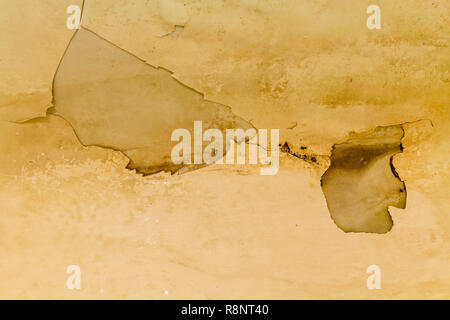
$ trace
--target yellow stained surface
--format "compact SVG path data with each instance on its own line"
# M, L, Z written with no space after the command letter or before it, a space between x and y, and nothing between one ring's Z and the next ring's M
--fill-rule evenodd
M205 94L205 98L231 107L233 113L260 129L280 128L280 143L288 142L292 150L318 157L315 165L281 152L279 173L273 176L261 176L257 165L214 165L180 175L161 173L144 177L126 168L128 160L122 153L105 148L82 146L69 123L57 116L45 114L52 105L52 79L74 31L66 28L67 7L82 1L23 1L0 1L0 298L48 299L52 298L223 299L397 298L450 299L449 138L450 102L449 1L425 0L376 1L381 9L381 30L366 29L367 9L372 1L255 1L172 1L84 1L82 26L154 66L164 67L185 85ZM328 166L332 146L357 133L393 124L404 124L403 153L395 155L393 162L408 191L406 209L389 208L395 225L387 234L345 233L332 222L319 181ZM368 265L380 266L382 289L370 291L366 285ZM66 285L68 265L81 267L81 290L69 290ZM185 27L171 35L176 25Z

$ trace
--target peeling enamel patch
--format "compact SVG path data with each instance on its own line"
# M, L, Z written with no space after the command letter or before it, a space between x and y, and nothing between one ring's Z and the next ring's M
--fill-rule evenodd
M346 232L386 233L392 229L393 222L388 210L389 206L405 209L406 205L406 188L404 183L398 175L392 163L392 159L395 154L402 152L401 140L404 134L402 126L397 126L378 127L371 133L350 139L346 142L333 147L331 158L331 165L322 177L322 187L331 216L337 226Z
M205 130L211 128L220 129L223 133L226 129L241 128L245 130L252 127L249 123L234 115L227 106L205 100L202 94L186 86L173 78L171 72L161 68L155 68L82 27L74 36L62 60L54 79L54 108L50 111L64 118L71 124L79 139L83 145L95 145L122 151L130 160L128 167L142 173L148 174L164 170L174 172L185 166L194 169L200 166L191 165L175 165L171 160L171 134L175 129L184 128L193 131L194 120L202 120Z

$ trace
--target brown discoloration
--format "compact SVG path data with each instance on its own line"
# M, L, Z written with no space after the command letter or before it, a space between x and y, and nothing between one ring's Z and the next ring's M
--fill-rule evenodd
M395 154L402 152L401 143L404 134L402 126L389 126L387 127L378 127L370 133L350 139L346 142L333 147L330 166L321 179L321 184L331 216L339 228L347 232L385 233L392 229L393 222L388 210L389 205L405 209L406 203L406 186L397 173L393 164L393 158Z
M379 145L369 146L361 145L355 146L351 145L347 147L335 148L332 153L331 160L332 164L330 168L352 169L357 170L362 168L366 166L374 159L387 153L392 152L401 151L398 144L389 144L387 145Z

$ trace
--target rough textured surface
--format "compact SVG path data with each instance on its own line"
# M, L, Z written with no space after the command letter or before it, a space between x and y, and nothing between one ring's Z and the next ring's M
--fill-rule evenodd
M233 113L260 128L280 128L282 146L287 142L290 153L281 153L279 174L263 177L256 166L212 166L181 175L156 174L144 177L125 168L129 160L120 152L94 146L82 147L67 121L52 115L18 124L0 121L0 249L0 298L232 298L236 299L279 298L450 298L449 140L449 2L432 0L377 0L382 10L382 30L372 32L365 27L366 9L372 1L348 0L292 1L220 0L86 1L82 25L154 66L166 67L183 83L205 94L206 99L231 106ZM409 190L406 210L389 209L395 226L386 234L344 233L333 224L320 185L320 178L329 166L332 147L379 126L400 125L404 127L403 152L395 156L392 163ZM51 102L51 80L73 32L65 27L66 7L77 1L24 1L1 1L0 83L1 119L25 120L44 115ZM82 269L82 290L68 290L66 268L75 263ZM368 290L366 268L373 263L381 266L382 290ZM185 27L176 37L168 36L177 24ZM43 99L30 99L32 92L43 92ZM24 96L31 109L18 107Z
M66 27L66 8L70 5L82 5L82 0L19 1L14 4L6 0L1 0L0 5L0 89L0 120L25 121L37 116L44 116L52 101L52 81L64 51L74 32Z
M0 243L2 249L0 297L8 298L233 298L449 298L450 275L447 267L450 262L447 228L438 219L442 211L431 198L412 185L408 190L408 203L405 210L390 209L396 226L385 235L344 233L335 226L329 215L320 185L320 177L311 165L282 153L280 172L274 176L261 176L254 166L212 166L182 175L154 175L143 177L124 168L128 160L118 152L98 147L81 147L66 121L51 115L47 120L34 120L23 125L1 123L1 142L1 185L2 220ZM376 263L382 270L382 290L369 291L366 287L366 266ZM66 289L66 266L77 263L82 269L82 290ZM407 132L405 139L413 138L416 131Z
M174 72L174 76L187 85L205 94L206 98L232 107L232 111L258 128L279 128L281 137L289 143L292 151L299 152L302 145L307 145L309 154L329 155L332 145L347 139L350 131L361 132L371 130L378 126L394 125L424 119L436 120L448 112L450 84L449 79L450 57L448 53L450 21L450 3L446 1L425 0L377 1L382 11L382 27L378 32L366 28L366 8L374 2L367 0L323 0L319 1L299 0L244 0L212 1L208 0L136 1L119 0L111 2L86 1L83 23L86 27L155 66L162 66ZM184 25L184 31L176 38L160 36L173 30L173 25ZM154 28L165 25L172 25L166 33ZM297 127L288 130L295 120Z

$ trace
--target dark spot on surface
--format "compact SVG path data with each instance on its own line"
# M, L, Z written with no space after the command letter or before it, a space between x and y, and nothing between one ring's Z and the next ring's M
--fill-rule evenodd
M290 152L290 148L287 142L286 141L282 147L281 146L281 151L284 152L288 153Z
M392 172L397 179L401 180L398 173L397 172L393 164L393 157L391 157L390 160L390 167Z

